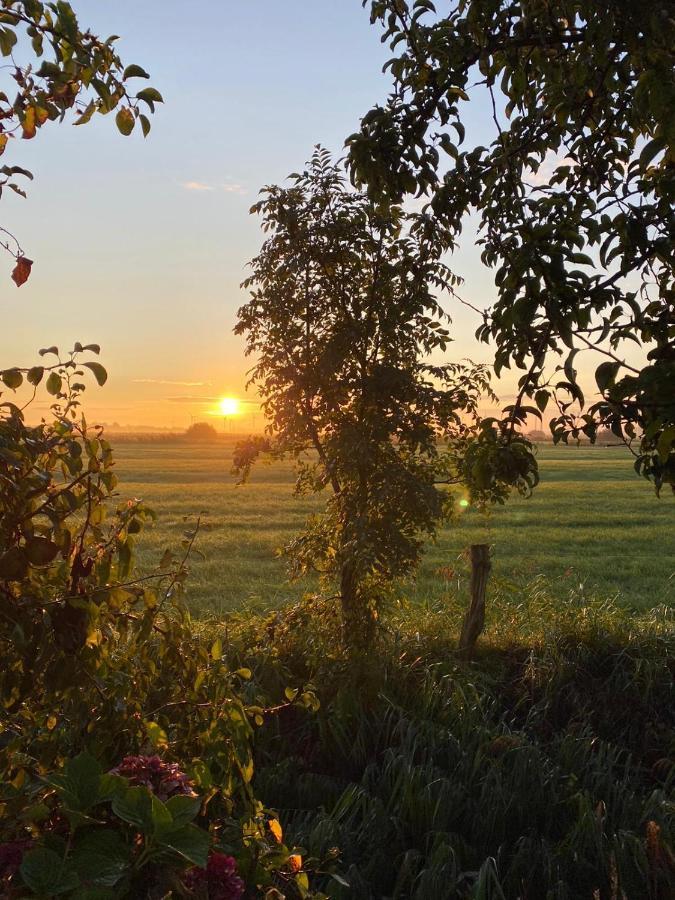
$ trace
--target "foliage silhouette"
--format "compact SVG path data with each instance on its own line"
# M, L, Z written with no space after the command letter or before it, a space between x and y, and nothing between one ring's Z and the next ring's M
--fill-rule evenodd
M410 194L428 198L427 213L455 246L470 212L479 215L483 263L495 270L496 299L476 333L481 340L496 342L496 374L513 365L522 370L516 404L504 411L511 419L525 407L538 416L553 399L556 413L550 424L556 441L585 435L594 440L601 426L635 446L635 469L657 485L675 485L675 319L674 314L675 86L673 55L675 20L671 4L585 0L512 3L507 0L457 0L438 13L431 0L364 0L395 55L388 64L395 86L386 106L372 108L348 142L352 178L367 187L372 200L397 203ZM600 399L586 407L576 368L580 354L591 351L599 362L595 374ZM468 110L478 106L487 110L495 129L491 145L473 145ZM626 357L633 342L647 355L640 363ZM551 371L550 360L565 359Z

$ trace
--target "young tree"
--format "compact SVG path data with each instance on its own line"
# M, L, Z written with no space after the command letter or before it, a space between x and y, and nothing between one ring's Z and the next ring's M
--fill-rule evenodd
M124 66L114 47L116 35L104 40L81 27L70 3L59 0L45 3L38 0L2 0L0 11L0 53L11 62L3 67L11 80L6 92L0 90L0 157L4 154L15 136L30 141L47 122L64 121L70 110L75 113L75 125L86 124L96 112L105 115L117 109L116 124L122 135L130 135L138 122L146 137L151 127L147 112L154 112L156 103L163 101L160 93L150 86L136 92L130 90L130 80L141 78L146 80L150 76L138 65ZM0 227L4 237L0 244L17 260L12 276L18 287L29 278L32 262L25 255L17 238L4 227ZM6 187L25 197L23 189L15 180L17 176L32 179L32 174L21 166L5 165L0 168L0 196ZM30 46L37 60L17 61L17 55L25 56Z
M244 285L251 299L240 309L236 333L246 335L246 352L257 357L250 380L258 387L270 426L268 439L253 439L239 449L235 465L245 476L260 451L293 455L299 460L298 491L333 490L325 510L290 547L296 575L315 569L338 582L346 644L358 651L371 642L380 603L391 580L412 570L420 555L423 537L433 534L440 520L451 512L454 498L442 486L461 479L456 451L475 433L480 395L489 390L488 372L484 366L430 363L431 354L446 350L450 337L435 293L452 289L455 278L441 260L446 243L425 215L404 213L398 206L379 211L365 195L350 190L326 150L316 149L304 173L291 175L291 187L268 186L252 211L261 214L267 238ZM521 440L518 453L507 452L519 474L511 480L525 489L533 482L536 467ZM483 467L483 489L499 494L503 489ZM450 441L453 453L441 446L440 440Z
M532 398L542 412L552 397L557 401L557 415L551 424L556 440L583 433L593 440L600 426L629 441L640 436L635 468L660 487L666 482L675 488L675 115L675 15L672 3L600 0L455 0L437 11L430 0L364 0L396 56L389 63L395 87L387 105L370 110L349 142L354 182L367 185L371 198L399 202L406 193L428 196L430 216L456 240L468 213L479 213L483 263L495 268L496 300L478 333L482 339L496 342L496 372L514 365L523 370L515 410ZM593 350L601 362L595 375L601 399L580 416L572 415L573 403L585 404L575 365L576 354ZM462 146L478 110L486 110L495 130L491 146ZM628 340L643 349L644 362L625 361L623 348ZM544 367L549 356L567 356L552 382Z

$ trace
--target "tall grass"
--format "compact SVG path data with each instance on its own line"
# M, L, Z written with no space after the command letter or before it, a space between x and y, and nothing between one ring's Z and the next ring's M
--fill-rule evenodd
M234 619L230 624L231 651L255 670L252 694L278 692L283 685L313 678L323 703L320 712L311 718L291 710L280 714L274 728L261 730L258 746L257 790L265 802L281 812L289 837L317 857L339 847L347 888L328 878L323 887L331 897L368 898L518 898L536 900L673 898L675 887L673 787L675 783L673 618L666 608L633 618L612 605L576 593L564 604L552 601L558 590L537 579L517 604L504 590L492 597L490 626L475 663L461 664L453 651L462 610L458 602L396 609L378 650L357 675L340 655L336 617L331 603L317 599L300 603L267 619Z

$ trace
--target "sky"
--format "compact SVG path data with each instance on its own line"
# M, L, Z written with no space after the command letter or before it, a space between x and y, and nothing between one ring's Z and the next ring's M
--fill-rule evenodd
M0 367L35 364L38 348L55 344L66 350L76 342L99 342L110 379L103 389L92 387L85 398L88 416L112 425L182 428L214 411L218 396L244 397L247 362L242 339L232 334L237 309L246 299L239 285L262 240L258 222L248 211L262 185L279 182L302 165L318 142L337 154L370 106L385 99L390 82L381 69L388 55L359 0L203 0L199 5L171 0L73 0L81 23L100 35L119 34L118 50L124 62L142 64L164 98L147 141L136 131L129 139L118 134L112 117L96 116L87 127L48 124L33 141L11 141L2 163L22 165L35 173L27 199L4 195L2 224L16 234L35 265L29 282L17 290L9 278L11 258L0 258L0 287L4 305L0 322ZM465 244L450 263L467 280L463 295L482 308L493 295L492 275L480 266L469 227ZM472 341L478 318L464 308L448 306L455 322L453 356L488 361L490 350ZM504 400L514 388L508 380L500 387ZM480 132L481 109L469 113Z

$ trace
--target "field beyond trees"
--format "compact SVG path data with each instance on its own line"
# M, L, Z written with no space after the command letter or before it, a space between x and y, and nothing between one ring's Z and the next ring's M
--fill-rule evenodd
M675 534L668 497L656 498L652 486L634 475L625 448L539 447L541 483L529 500L513 496L506 505L485 513L468 508L457 522L441 530L436 544L429 544L417 577L400 586L401 593L412 600L432 604L468 587L468 566L462 554L471 543L488 542L494 546L492 590L516 598L541 575L556 598L583 597L614 598L623 606L641 610L672 602L675 595ZM293 471L289 462L257 466L249 483L239 486L231 473L233 441L212 444L192 444L160 442L117 443L117 469L122 497L140 497L159 514L154 528L147 531L138 549L141 564L156 562L164 547L175 545L186 524L183 517L203 514L204 527L195 544L205 558L193 556L187 596L193 613L219 614L247 607L262 611L299 597L312 586L306 582L290 584L285 580L285 565L276 553L303 525L306 518L322 501L293 495Z

